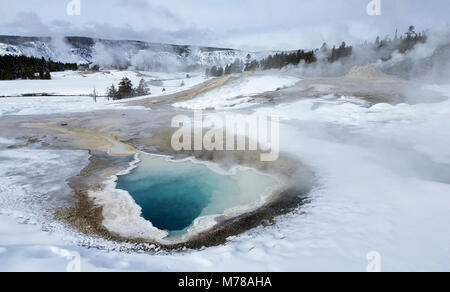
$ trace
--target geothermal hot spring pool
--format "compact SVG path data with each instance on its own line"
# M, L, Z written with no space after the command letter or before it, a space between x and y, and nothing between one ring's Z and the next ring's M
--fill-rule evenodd
M255 205L272 192L280 185L275 177L260 173L252 169L239 167L232 173L219 172L202 163L197 163L190 160L176 161L166 157L144 154L140 154L140 163L128 174L118 177L117 188L129 192L135 201L142 209L142 216L160 230L168 231L169 236L177 236L185 234L197 218L207 216L223 214L225 210L237 207Z

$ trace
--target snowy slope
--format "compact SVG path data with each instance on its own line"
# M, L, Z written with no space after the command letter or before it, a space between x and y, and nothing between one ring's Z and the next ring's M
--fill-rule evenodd
M57 47L56 41L52 46L52 43L48 43L44 41L30 41L17 44L5 43L1 42L1 36L0 38L0 55L11 55L18 56L22 55L30 57L43 58L49 60L58 61L68 63L78 63L80 64L87 63L88 60L81 55L76 53L76 50L70 48L65 44L61 47Z
M0 55L24 55L64 62L84 64L89 63L97 64L105 68L109 68L113 66L127 67L132 66L141 70L158 69L162 67L166 70L176 70L190 66L210 66L217 65L224 66L233 63L236 57L244 61L249 53L253 59L261 59L269 53L257 53L228 49L160 44L135 41L115 41L80 37L56 38L39 38L0 36Z
M0 56L9 55L18 56L23 55L23 53L17 46L1 43L0 44Z

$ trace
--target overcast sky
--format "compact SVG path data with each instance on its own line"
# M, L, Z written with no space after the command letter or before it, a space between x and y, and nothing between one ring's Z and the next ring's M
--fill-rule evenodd
M50 36L75 35L117 39L133 39L157 42L194 45L204 45L255 50L312 48L319 46L325 41L332 45L343 40L353 43L374 39L378 35L394 34L396 28L403 32L413 23L418 29L443 28L450 24L450 2L446 0L381 0L381 16L369 16L366 11L366 7L370 0L177 0L81 0L81 16L69 16L66 12L67 4L72 0L0 0L0 34Z

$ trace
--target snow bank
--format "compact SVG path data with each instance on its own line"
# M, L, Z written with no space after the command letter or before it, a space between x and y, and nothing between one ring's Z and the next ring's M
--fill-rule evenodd
M204 109L225 109L246 107L252 104L247 103L251 98L251 97L265 92L272 91L282 88L292 86L297 83L300 79L291 76L275 75L245 75L236 80L226 84L225 85L202 94L198 97L188 101L176 103L172 106L182 108L199 110Z

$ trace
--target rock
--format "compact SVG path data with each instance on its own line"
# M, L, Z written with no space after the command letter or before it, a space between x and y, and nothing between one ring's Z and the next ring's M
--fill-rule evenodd
M262 220L261 223L262 226L266 227L270 227L272 225L269 220Z

